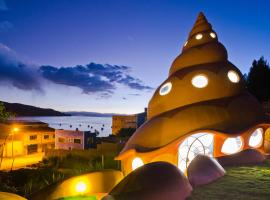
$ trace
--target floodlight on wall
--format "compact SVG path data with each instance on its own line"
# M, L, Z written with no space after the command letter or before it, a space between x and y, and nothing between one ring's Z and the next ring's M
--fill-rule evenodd
M243 145L243 144L242 140L240 136L234 138L230 137L232 138L227 138L223 144L221 151L222 153L227 154L227 155L236 153L240 151Z
M251 135L249 139L249 146L255 148L257 148L261 146L263 142L263 129L261 128L257 128Z
M143 160L141 158L137 157L135 157L132 162L132 170L134 170L144 165Z

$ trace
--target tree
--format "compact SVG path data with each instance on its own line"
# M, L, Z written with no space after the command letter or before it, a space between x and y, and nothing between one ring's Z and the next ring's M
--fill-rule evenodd
M0 121L6 121L8 119L12 116L10 112L7 112L3 102L0 102Z
M264 59L264 57L262 57L258 60L254 60L251 67L246 79L246 84L249 91L251 93L261 102L268 101L270 98L270 68L268 63L267 60Z
M123 128L121 129L120 129L117 135L120 137L131 137L136 130L136 128Z

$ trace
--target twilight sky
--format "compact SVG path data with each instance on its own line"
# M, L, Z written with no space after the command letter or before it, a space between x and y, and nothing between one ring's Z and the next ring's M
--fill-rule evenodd
M177 56L191 29L199 11L203 11L229 53L229 60L235 64L243 73L247 73L253 59L257 59L262 55L269 60L270 46L270 16L269 12L270 2L266 0L262 1L230 0L222 1L194 0L54 0L0 0L0 100L28 104L41 107L48 107L63 111L88 111L124 113L134 113L141 112L148 102L154 90L167 76L172 61Z

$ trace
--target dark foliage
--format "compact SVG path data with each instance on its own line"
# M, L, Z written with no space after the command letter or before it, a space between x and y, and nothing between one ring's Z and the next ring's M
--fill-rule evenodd
M270 98L270 70L269 63L263 58L265 57L262 57L258 60L254 60L251 67L249 72L246 78L246 81L247 87L250 93L251 93L261 102L268 101Z
M120 129L120 130L117 135L120 137L131 137L136 130L136 128L124 128Z

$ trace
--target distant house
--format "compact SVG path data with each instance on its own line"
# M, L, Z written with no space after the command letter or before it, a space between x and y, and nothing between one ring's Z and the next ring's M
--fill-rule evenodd
M112 120L112 133L113 135L117 135L120 130L126 128L124 129L133 128L135 129L138 128L146 121L147 114L147 110L146 108L144 112L132 115L113 115Z
M96 148L97 146L97 138L96 140L97 133L95 132L74 130L56 130L55 133L55 148L58 149L72 150L73 149L82 149Z
M49 127L48 124L41 122L17 121L8 121L0 124L0 146L1 144L0 152L2 157L23 156L38 153L43 153L47 149L54 149L55 143L55 130Z

